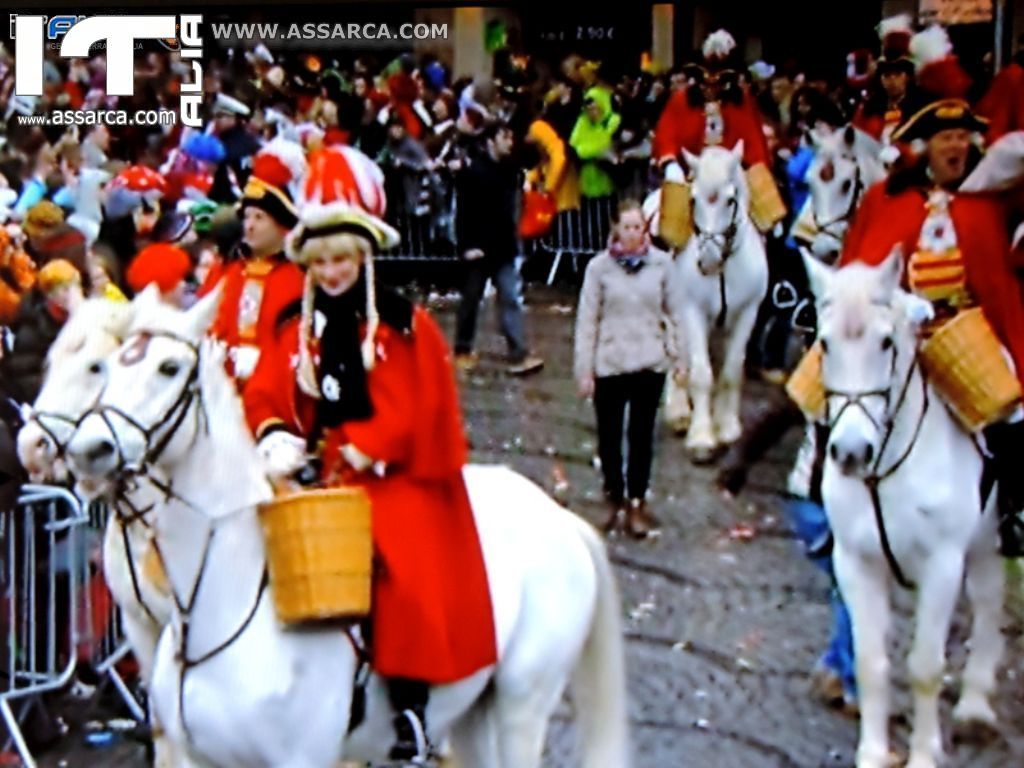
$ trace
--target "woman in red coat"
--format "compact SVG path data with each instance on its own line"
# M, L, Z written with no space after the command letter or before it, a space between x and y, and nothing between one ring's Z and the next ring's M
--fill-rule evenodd
M383 179L378 168L364 155L349 147L334 147L312 155L306 194L319 202L306 206L289 241L288 256L308 269L302 304L283 314L273 344L264 351L244 394L245 411L270 475L285 476L299 469L311 451L320 460L322 481L327 485L348 484L364 486L372 505L375 560L371 648L373 669L389 679L398 739L391 758L407 760L426 757L424 718L430 685L452 683L497 662L493 615L482 552L461 471L467 455L451 358L442 333L427 311L374 283L373 250L395 246L398 234L383 221Z

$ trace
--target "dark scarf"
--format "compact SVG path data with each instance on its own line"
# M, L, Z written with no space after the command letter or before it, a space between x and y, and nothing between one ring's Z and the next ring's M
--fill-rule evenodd
M608 251L617 264L629 274L634 274L640 271L647 263L647 257L652 244L649 235L645 235L644 241L638 250L631 252L626 251L614 233L609 237Z
M367 386L367 374L362 358L360 329L366 315L366 287L362 275L352 288L340 296L332 297L317 288L314 298L314 329L316 313L322 313L326 321L319 343L319 364L317 368L317 380L322 396L317 402L316 422L321 429L336 427L345 422L367 419L374 415L374 410ZM404 333L409 333L412 323L412 304L401 296L377 285L377 306L381 321Z

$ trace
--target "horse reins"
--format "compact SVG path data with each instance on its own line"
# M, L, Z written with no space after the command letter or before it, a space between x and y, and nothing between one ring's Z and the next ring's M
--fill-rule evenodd
M722 263L719 278L720 297L721 303L720 311L716 319L716 327L723 328L728 310L725 277L725 266L728 259L733 253L735 240L739 228L738 199L734 196L730 202L731 212L729 224L723 232L707 232L700 227L695 214L696 202L695 198L691 198L691 218L695 235L701 243L718 243L721 239Z
M851 405L860 408L876 428L882 431L882 427L865 407L863 401L870 397L884 397L887 405L887 416L882 443L869 474L862 478L869 494L884 556L895 579L903 588L910 589L914 586L906 577L892 549L884 519L879 488L882 482L895 474L909 457L917 443L930 405L927 382L924 369L920 367L916 353L909 369L894 410L889 412L888 406L893 388L860 392L845 392L837 390L826 390L826 402L833 397L843 398L844 402L833 420L826 409L830 430ZM897 416L904 406L914 374L916 370L920 370L923 396L923 407L912 437L899 459L884 472L879 473L879 468L894 431ZM895 371L896 357L894 350L892 367Z
M812 217L816 230L834 238L842 244L842 238L829 230L838 224L850 222L855 214L859 200L864 188L860 165L855 163L854 187L847 210L842 214L824 223L820 223L812 205Z

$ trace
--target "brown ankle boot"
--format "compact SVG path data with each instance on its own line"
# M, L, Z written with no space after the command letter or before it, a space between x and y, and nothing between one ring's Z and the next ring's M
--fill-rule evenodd
M624 502L617 502L608 499L609 515L601 527L602 532L608 536L613 536L626 529L626 511Z
M630 499L627 511L627 529L631 536L637 539L643 539L660 534L660 523L647 509L643 499Z

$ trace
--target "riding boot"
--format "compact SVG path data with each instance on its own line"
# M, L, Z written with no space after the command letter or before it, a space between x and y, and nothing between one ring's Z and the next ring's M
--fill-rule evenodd
M389 678L388 683L389 699L396 713L394 720L396 735L396 742L389 754L390 759L411 762L415 764L425 763L429 758L431 750L426 731L426 709L429 697L429 684L423 681L404 678Z
M993 474L998 486L997 506L999 519L1000 553L1005 557L1016 558L1024 556L1024 473L1020 464L1020 456L1024 446L1024 421L1015 423L999 423L991 426L984 432L991 456Z
M660 523L647 509L643 499L637 498L630 500L627 512L627 527L631 536L637 539L643 539L657 535L660 531Z

